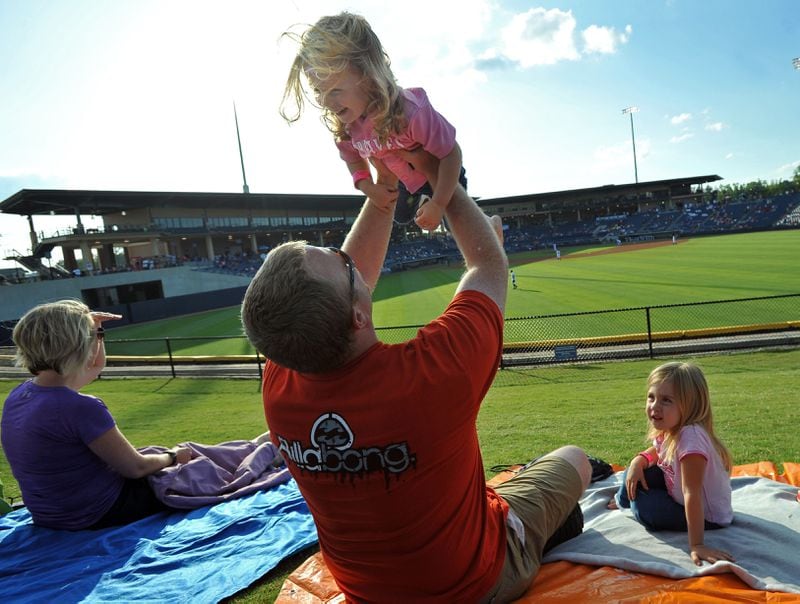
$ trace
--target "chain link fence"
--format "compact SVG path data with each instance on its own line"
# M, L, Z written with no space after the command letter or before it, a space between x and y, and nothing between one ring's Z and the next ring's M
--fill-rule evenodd
M752 348L800 346L800 294L642 307L589 312L506 318L501 368L505 368L650 358ZM157 374L218 377L223 376L260 377L264 361L244 336L210 337L195 336L140 339L105 339L109 365L103 374L153 375ZM376 329L380 340L387 343L400 343L413 338L422 325L410 325ZM13 346L0 351L0 365L9 369L13 359Z
M800 345L800 294L643 307L591 312L536 316L505 320L503 367L655 357L750 348Z

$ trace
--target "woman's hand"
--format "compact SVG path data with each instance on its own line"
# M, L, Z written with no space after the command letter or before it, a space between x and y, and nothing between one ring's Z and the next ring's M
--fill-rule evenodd
M102 322L110 320L117 320L122 319L122 315L118 314L103 312L96 311L92 311L90 314L96 325L98 326L102 324Z
M192 458L192 451L187 447L180 446L176 446L171 449L176 455L176 464L184 464L189 462Z

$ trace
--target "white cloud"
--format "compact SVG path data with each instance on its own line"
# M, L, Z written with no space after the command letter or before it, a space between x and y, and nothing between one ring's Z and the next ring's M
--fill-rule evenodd
M669 142L672 143L680 143L685 141L693 137L695 135L694 134L690 132L685 132L687 133L681 134L682 135L672 137Z
M735 157L734 153L730 152L726 154L725 157L726 160L731 159Z
M563 11L556 9L533 8L524 13L515 15L508 26L502 30L502 54L524 68L539 65L551 65L563 60L578 60L580 56L575 46L574 37L576 22L571 11Z
M610 146L596 148L592 154L592 161L589 167L589 172L603 177L607 178L609 174L620 169L625 170L633 167L633 155L632 146L630 141L625 141L618 144ZM636 154L637 162L641 167L641 159L649 157L651 151L651 143L649 139L636 140Z
M612 54L616 52L619 45L627 43L632 32L632 27L628 25L623 33L617 33L613 27L591 25L581 33L584 43L584 52L588 54L596 53L605 54Z
M513 16L509 24L501 30L499 48L490 48L479 55L476 65L483 69L495 69L516 65L524 69L540 65L552 65L564 60L573 61L579 60L583 54L612 54L618 51L619 46L628 42L633 30L631 25L627 25L621 33L612 27L591 24L579 33L583 43L582 52L578 50L576 43L576 33L577 21L570 10L548 9L537 7Z
M681 113L681 114L674 116L670 119L671 124L678 125L687 121L692 117L690 113Z
M726 127L726 125L721 122L717 122L713 123L707 124L706 123L705 130L710 131L720 132L722 129Z
M778 168L775 172L777 174L781 174L785 173L789 174L793 173L796 168L800 165L800 160L794 161L783 165Z

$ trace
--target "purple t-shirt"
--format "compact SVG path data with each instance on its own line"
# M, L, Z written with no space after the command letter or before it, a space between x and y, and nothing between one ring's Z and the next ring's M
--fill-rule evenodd
M23 499L36 524L53 528L76 530L91 526L107 512L120 494L125 479L112 469L88 448L88 444L114 427L115 422L105 404L98 398L77 392L65 387L41 387L27 380L11 392L4 403L0 433L4 452L22 492Z
M425 176L416 170L394 152L398 150L409 150L421 147L441 160L452 151L455 145L455 128L440 114L431 105L423 88L410 88L401 90L404 107L404 112L408 125L404 132L392 136L384 143L380 142L374 128L371 117L361 118L349 125L349 133L352 139L336 143L341 157L345 162L350 163L361 158L368 159L373 156L379 159L393 172L412 194L427 182Z

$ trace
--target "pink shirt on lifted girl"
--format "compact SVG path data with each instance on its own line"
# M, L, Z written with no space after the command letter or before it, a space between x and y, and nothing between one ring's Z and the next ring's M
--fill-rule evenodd
M705 429L697 424L690 424L683 427L680 432L673 462L669 464L663 460L663 439L657 438L654 442L659 458L658 465L662 469L669 494L678 504L685 505L681 484L681 474L680 461L689 454L698 454L704 457L707 463L703 480L703 504L705 519L720 525L728 525L732 522L733 514L732 510L730 476Z
M341 157L347 164L360 158L367 159L374 157L382 161L403 183L410 193L414 193L425 184L426 178L393 152L397 150L409 150L421 147L441 160L452 151L455 144L455 128L431 106L426 93L422 88L401 89L407 126L404 132L391 135L385 143L380 142L370 117L363 117L350 124L348 131L352 139L336 142Z

